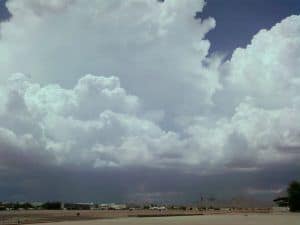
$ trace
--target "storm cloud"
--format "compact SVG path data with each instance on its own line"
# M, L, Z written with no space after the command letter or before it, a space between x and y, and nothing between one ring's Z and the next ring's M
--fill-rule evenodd
M246 48L237 48L228 60L217 54L208 55L210 44L205 35L217 25L213 18L194 18L195 13L205 10L205 2L201 0L173 1L135 0L90 1L64 0L39 1L35 0L21 1L9 0L6 5L13 17L0 24L0 182L1 198L12 199L44 199L125 201L138 200L157 200L177 197L182 201L190 200L204 192L211 194L223 186L223 195L263 193L282 189L290 179L299 178L300 142L300 16L290 16L268 30L259 31ZM271 177L275 170L279 178Z

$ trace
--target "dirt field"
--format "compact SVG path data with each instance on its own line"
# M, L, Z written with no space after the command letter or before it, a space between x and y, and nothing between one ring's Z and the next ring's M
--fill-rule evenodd
M170 217L141 218L130 218L108 219L99 220L81 221L65 222L49 223L49 225L113 225L300 225L300 214L287 214L262 214L240 215L212 215L192 216ZM42 225L47 225L45 224L39 224Z
M228 214L245 213L243 214L254 213L269 213L268 209L257 210L253 211L253 208L251 211L247 210L242 212L241 210L233 212L223 211L219 210L215 211L204 211L190 210L186 211L182 210L168 210L164 211L148 210L136 210L132 211L126 210L107 210L99 211L95 210L79 211L70 211L60 210L56 211L50 210L43 210L13 211L6 211L0 212L0 225L19 224L17 223L25 224L42 223L49 222L72 221L79 221L101 219L105 219L133 217L139 217L139 219L144 218L147 222L147 216L150 221L156 217L162 217L177 216L178 218L181 216L187 216L191 215L195 216L199 215Z

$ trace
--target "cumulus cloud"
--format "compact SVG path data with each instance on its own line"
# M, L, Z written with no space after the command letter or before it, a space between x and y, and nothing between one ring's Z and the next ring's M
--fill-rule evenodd
M24 75L15 73L1 89L3 105L0 116L3 129L3 139L25 150L30 149L33 143L39 146L34 149L54 155L58 164L75 162L79 165L83 164L92 167L131 165L139 163L149 165L159 159L159 155L171 151L173 147L182 146L176 133L162 130L155 122L143 117L138 97L127 94L125 90L120 87L119 79L115 77L105 77L89 75L82 77L72 89L64 89L58 85L51 85L41 86L37 83L33 83ZM159 162L157 166L163 166Z
M219 60L206 58L210 44L209 41L204 39L206 33L215 27L215 20L211 18L194 20L195 11L202 11L205 4L203 0L175 1L168 1L161 3L154 0L140 1L133 0L125 1L91 1L87 4L82 1L44 1L31 0L25 3L17 1L10 1L6 4L13 15L9 22L2 24L1 30L2 36L0 46L1 58L0 69L3 73L2 80L10 74L18 72L29 74L39 83L58 83L65 87L71 87L84 74L88 73L104 75L111 75L119 77L125 89L131 93L140 97L148 108L163 109L169 114L194 114L202 110L205 105L211 104L211 97L219 85L216 69ZM196 103L192 101L196 96L200 100ZM172 93L165 92L168 88Z
M263 107L276 108L298 104L299 98L299 63L300 39L298 36L299 32L299 16L290 16L274 26L269 30L261 30L254 36L251 42L245 49L239 48L235 50L232 57L226 66L224 70L231 74L226 78L230 91L234 90L237 96L235 98L239 101L246 96L251 96L255 97L255 101Z
M223 65L222 71L225 73L223 99L227 99L228 104L244 110L244 114L238 113L232 118L237 118L243 115L248 115L249 118L242 128L244 134L248 136L252 143L257 143L255 149L276 149L283 154L279 156L275 153L264 153L265 157L274 158L278 160L295 157L287 152L293 152L299 156L299 151L288 151L288 149L297 149L299 138L298 116L299 112L299 63L300 57L299 50L300 42L299 35L300 16L290 16L274 26L269 30L262 30L255 35L249 45L244 49L239 48L235 50L231 59ZM284 153L279 150L285 149ZM249 108L249 104L253 106Z
M166 171L173 170L203 175L226 173L256 173L280 164L296 165L300 157L300 109L299 81L300 39L300 16L290 16L269 30L260 30L245 49L240 48L235 50L231 59L223 62L220 56L208 56L209 42L204 35L216 26L214 18L194 19L195 11L202 11L206 2L199 0L157 2L153 0L141 1L132 0L94 1L41 1L37 0L19 1L12 0L6 3L13 17L1 25L0 54L0 171L13 169L15 157L21 165L24 161L27 169L36 162L43 166L66 168L78 167L83 170L102 171L106 169L127 169L135 167ZM169 193L177 193L178 190L165 190ZM137 190L143 197L148 195ZM159 190L150 190L155 194Z

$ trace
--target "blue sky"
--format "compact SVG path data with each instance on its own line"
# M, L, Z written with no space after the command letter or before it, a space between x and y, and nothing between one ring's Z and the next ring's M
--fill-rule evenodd
M300 13L300 1L296 0L208 0L205 10L201 13L201 17L213 16L217 22L217 27L206 36L212 42L211 52L215 52L215 51L231 53L233 49L240 47L244 47L249 43L253 36L255 34L261 29L269 29L284 18L288 16Z
M8 19L10 16L9 12L5 5L6 1L7 0L1 0L0 3L0 20L2 21Z

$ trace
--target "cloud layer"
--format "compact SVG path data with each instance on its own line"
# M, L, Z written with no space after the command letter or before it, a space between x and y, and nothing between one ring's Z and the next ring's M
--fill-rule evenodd
M85 2L76 0L56 1L40 1L36 0L20 1L11 0L7 4L13 18L1 24L0 59L0 174L13 174L19 168L24 172L37 168L61 168L62 173L77 168L81 171L103 171L128 170L133 171L141 169L145 170L176 171L181 174L189 173L195 176L214 176L225 173L261 174L282 164L297 168L300 156L300 79L299 75L300 55L300 16L291 16L275 25L272 29L259 31L245 49L236 49L231 59L224 62L221 56L207 56L210 44L205 35L217 25L213 18L194 19L195 12L203 10L206 2L199 0L157 2L153 0L141 1L132 0L94 1ZM137 181L132 184L141 192L146 191ZM250 191L255 187L238 187ZM176 193L177 190L166 190L166 193Z

